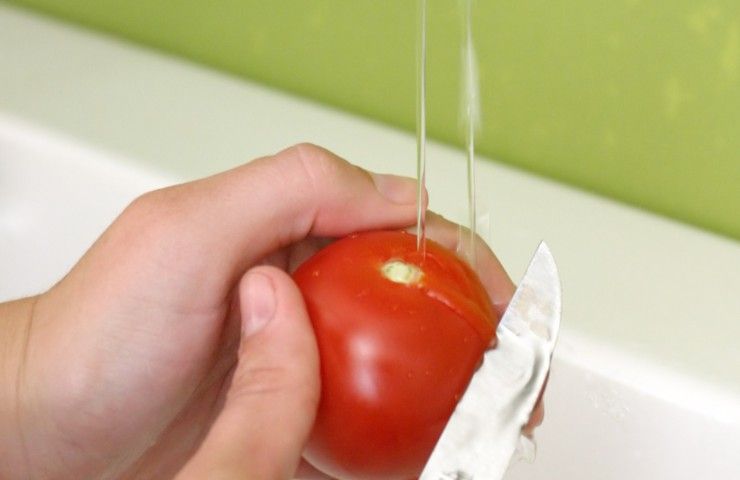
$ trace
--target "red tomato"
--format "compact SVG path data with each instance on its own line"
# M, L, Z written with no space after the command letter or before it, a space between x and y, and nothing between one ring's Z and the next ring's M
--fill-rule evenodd
M351 235L328 246L306 262L295 272L294 277L304 296L317 338L321 362L321 400L315 425L305 452L305 458L323 472L341 479L409 479L419 475L456 404L466 387L485 350L491 343L499 319L484 288L475 273L452 252L431 241L427 241L425 258L416 250L416 236L403 232L382 231Z

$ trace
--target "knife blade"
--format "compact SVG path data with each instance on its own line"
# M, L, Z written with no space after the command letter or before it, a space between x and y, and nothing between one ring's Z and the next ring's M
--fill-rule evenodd
M559 330L561 311L561 288L557 268L548 246L543 241L537 249L497 329L498 345L485 353L482 364L473 376L469 385L450 418L421 475L419 480L500 480L506 471L523 427L527 422L546 378Z

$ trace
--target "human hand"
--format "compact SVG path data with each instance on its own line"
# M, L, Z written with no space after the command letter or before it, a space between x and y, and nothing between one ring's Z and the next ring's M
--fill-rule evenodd
M0 438L1 478L168 478L179 472L182 478L288 478L293 474L312 423L319 394L317 348L300 294L286 273L323 244L322 238L343 236L354 231L408 226L415 219L415 183L408 179L368 174L316 146L301 145L216 176L146 194L129 206L63 280L46 293L16 305L25 315L8 336L11 356L0 371L12 379L10 393L3 391L0 423L7 434ZM490 274L501 284L509 281L496 261ZM504 306L513 289L503 288L493 300Z

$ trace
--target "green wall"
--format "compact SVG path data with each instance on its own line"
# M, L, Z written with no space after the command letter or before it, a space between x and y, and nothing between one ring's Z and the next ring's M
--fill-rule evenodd
M740 239L740 0L477 0L474 26L480 63L483 121L478 151L509 163ZM240 75L409 129L414 129L416 0L175 0L12 0L17 4L30 6ZM444 141L460 143L458 104L460 20L456 0L429 0L429 135Z

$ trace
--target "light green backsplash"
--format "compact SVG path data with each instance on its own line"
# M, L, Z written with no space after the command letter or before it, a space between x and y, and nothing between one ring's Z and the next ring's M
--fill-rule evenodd
M488 156L740 239L740 0L653 0L477 0L474 25L480 63L483 121L478 150ZM408 129L414 129L416 0L211 0L12 0L15 4L25 5L240 75ZM429 135L447 142L460 143L458 108L461 24L456 0L429 0Z

